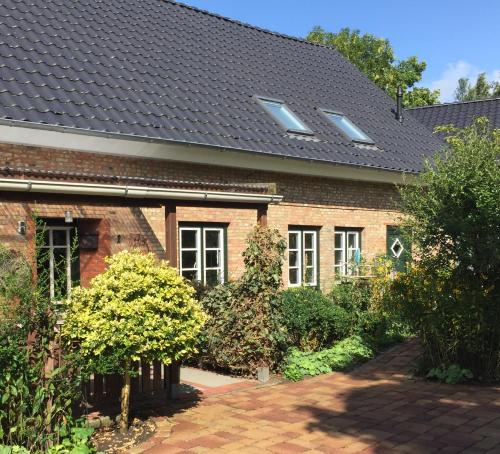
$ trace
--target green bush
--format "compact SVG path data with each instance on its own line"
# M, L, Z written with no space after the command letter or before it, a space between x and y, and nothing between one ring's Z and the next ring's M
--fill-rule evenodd
M332 303L330 299L316 289L308 287L301 287L286 290L282 292L279 308L281 322L287 333L288 345L298 347L302 349L315 351L330 345L335 341L348 336L351 328L352 318L345 309Z
M367 311L370 307L370 303L372 295L371 283L368 280L360 279L352 280L341 281L334 284L329 295L330 299L337 305L343 308L356 316Z
M463 369L469 369L477 380L491 381L500 379L500 170L498 159L500 155L500 130L492 130L486 118L480 118L465 129L449 128L448 146L414 183L401 188L402 206L406 218L405 228L417 251L418 259L405 274L398 275L390 284L384 296L386 310L402 317L420 337L423 347L423 366L425 370L459 364Z
M33 274L31 262L18 253L0 245L0 443L5 445L2 449L17 452L15 446L21 446L34 453L46 452L49 446L59 443L75 424L72 417L73 406L80 401L82 384L84 377L78 355L67 357L63 351L64 360L62 364L51 371L47 369L47 365L53 358L53 348L58 339L56 327L57 315L55 308L48 295L48 256L39 248L42 232L35 234L37 262L40 266L36 285L32 278Z
M365 361L373 356L373 350L358 336L352 336L336 343L333 347L317 352L302 352L297 349L292 349L285 360L283 370L283 375L288 379L295 381L303 379L306 376L313 376L337 370L343 370Z
M202 336L203 361L214 367L245 375L252 375L260 365L273 367L279 363L280 359L282 332L276 317L279 291L281 283L283 256L286 245L278 231L256 226L247 240L247 247L243 255L246 270L238 281L221 285L206 293L201 302L204 309L210 317L205 326Z
M345 309L352 317L351 333L361 335L377 350L383 349L402 341L411 334L407 325L394 315L383 310L376 301L378 294L383 292L388 281L387 276L383 275L371 280L355 280L343 281L334 285L329 295L333 303Z

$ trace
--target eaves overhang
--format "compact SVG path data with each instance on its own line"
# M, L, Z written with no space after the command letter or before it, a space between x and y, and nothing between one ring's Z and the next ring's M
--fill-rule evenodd
M19 145L34 146L138 158L155 159L238 168L340 179L395 184L405 184L418 173L412 171L400 171L360 165L353 165L332 161L325 161L285 156L279 156L243 149L148 137L83 129L6 119L0 119L0 142Z

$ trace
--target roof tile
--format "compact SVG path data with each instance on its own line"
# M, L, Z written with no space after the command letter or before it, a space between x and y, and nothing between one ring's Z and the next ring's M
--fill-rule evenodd
M409 116L402 125L394 119L394 102L334 50L244 24L167 0L82 0L75 2L56 0L3 0L0 5L0 118L26 121L168 140L190 142L295 158L413 172L420 170L422 158L435 152L440 143L425 127ZM281 99L315 132L314 138L301 140L283 130L252 97L258 95ZM354 146L317 109L326 108L343 112L375 141L378 149Z

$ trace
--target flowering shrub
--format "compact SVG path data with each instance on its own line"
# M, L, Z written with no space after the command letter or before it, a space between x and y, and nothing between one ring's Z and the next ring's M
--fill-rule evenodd
M418 179L415 184L401 188L403 210L406 215L405 228L414 244L419 258L404 275L399 273L380 296L385 310L402 315L420 337L424 348L424 370L439 368L446 370L453 365L470 370L477 380L495 380L500 378L500 170L498 159L500 155L500 130L492 130L486 118L479 118L467 129L443 128L451 135L448 139L449 145Z

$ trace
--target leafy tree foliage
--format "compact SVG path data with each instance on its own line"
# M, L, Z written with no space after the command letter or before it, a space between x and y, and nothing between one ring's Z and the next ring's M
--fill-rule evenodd
M405 227L418 251L418 258L408 273L399 275L393 282L388 297L388 305L402 313L422 339L427 370L434 368L448 369L452 364L471 370L476 379L500 379L500 240L500 130L491 130L487 119L479 118L472 126L462 129L449 127L438 129L448 132L448 146L441 156L429 165L416 184L402 188L403 211L407 215Z
M275 366L278 361L281 328L276 315L279 302L279 290L281 285L283 256L286 246L285 242L277 230L256 226L247 240L247 247L243 254L245 270L240 280L217 286L203 297L202 304L210 316L204 331L205 345L204 360L214 366L235 372L248 375L255 374L256 368L263 366Z
M500 82L488 82L487 78L485 73L480 73L474 85L471 84L468 78L459 78L458 85L455 91L455 101L471 101L499 97L500 95Z
M176 269L168 266L167 262L157 262L153 254L145 254L124 251L106 259L108 269L93 279L89 288L75 288L68 304L66 317L62 333L67 343L75 346L88 362L93 370L103 373L116 372L123 374L121 426L122 431L127 431L130 384L130 376L134 371L133 362L142 359L151 362L157 360L167 364L181 359L194 352L198 335L206 318L194 296L195 290L178 274Z
M332 47L336 49L376 84L392 97L395 98L398 85L403 87L404 93L403 99L405 106L412 107L433 104L439 102L439 91L421 87L414 87L415 83L419 82L426 67L426 63L413 56L405 60L396 60L393 48L387 39L377 37L368 33L361 35L360 31L343 28L337 33L328 32L320 27L316 27L305 37L308 41Z

